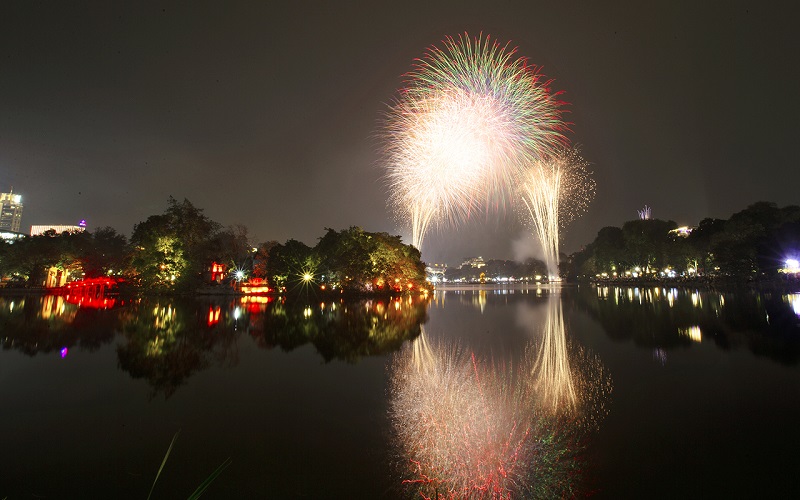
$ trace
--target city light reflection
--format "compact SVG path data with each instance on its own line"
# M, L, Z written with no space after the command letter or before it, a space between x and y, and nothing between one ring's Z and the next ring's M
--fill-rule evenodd
M800 318L800 293L795 293L791 294L784 295L783 299L790 305L794 313Z
M679 328L678 331L680 335L687 337L691 340L695 342L702 342L702 334L701 330L699 326L691 326L684 328Z

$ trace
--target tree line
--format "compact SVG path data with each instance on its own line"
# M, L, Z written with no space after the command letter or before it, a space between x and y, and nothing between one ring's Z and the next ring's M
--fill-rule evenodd
M41 286L48 272L54 269L67 273L71 278L120 277L140 289L157 292L190 292L206 286L233 285L239 281L257 278L264 280L275 290L321 289L358 293L393 292L418 289L425 284L424 268L418 250L402 243L400 237L382 233L371 233L355 227L340 231L328 229L313 248L293 239L281 244L273 240L254 246L250 243L247 228L240 225L225 227L212 220L188 200L178 201L170 196L165 211L136 224L129 239L112 228L105 227L92 231L57 233L53 231L0 244L0 275L7 286ZM213 272L212 264L220 264L224 272L218 277Z
M705 218L688 234L676 232L677 224L670 220L648 219L627 221L620 227L605 227L600 230L594 240L562 262L562 274L572 279L616 278L621 279L628 277L701 276L742 280L777 277L788 259L800 256L800 206L778 207L775 203L757 202L725 219Z

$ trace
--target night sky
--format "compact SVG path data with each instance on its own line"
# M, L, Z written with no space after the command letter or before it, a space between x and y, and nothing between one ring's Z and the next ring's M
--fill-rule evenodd
M387 193L379 160L378 123L414 59L447 35L483 33L511 43L561 89L570 103L571 141L581 145L598 187L588 213L568 227L564 248L570 252L591 241L600 228L630 221L646 203L655 217L692 225L707 217L725 218L759 199L783 205L799 203L800 170L794 157L800 129L800 46L795 17L766 2L657 2L534 2L477 2L339 2L220 2L216 5L130 2L128 7L109 6L118 2L0 2L0 190L23 194L23 228L36 224L71 224L85 217L91 228L108 225L129 236L134 224L165 210L168 196L188 199L221 224L246 224L254 242L295 238L313 246L326 227L341 229L354 225L409 237L411 231L396 221L386 203ZM423 261L456 264L464 257L515 258L530 248L513 213L481 215L465 226L431 231L423 244Z

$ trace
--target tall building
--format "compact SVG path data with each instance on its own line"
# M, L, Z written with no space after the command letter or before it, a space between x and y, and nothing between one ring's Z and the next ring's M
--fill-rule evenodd
M0 230L19 232L21 221L23 206L21 200L21 195L15 195L12 188L10 193L0 193Z

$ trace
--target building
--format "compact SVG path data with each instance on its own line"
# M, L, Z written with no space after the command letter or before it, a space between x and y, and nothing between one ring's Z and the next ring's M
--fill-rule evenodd
M21 195L13 194L13 187L9 193L0 193L0 230L3 230L18 233L20 228L23 206L21 199Z
M690 235L694 228L687 226L682 226L671 230L667 233L673 238L677 238L678 237L685 238Z
M11 242L27 237L27 235L20 233L2 230L0 230L0 240Z
M459 269L470 268L475 268L479 269L486 266L486 264L482 256L465 259L459 267Z
M426 278L428 282L435 283L442 283L445 281L445 277L447 270L447 264L432 264L425 267Z
M55 231L55 233L59 235L65 232L71 233L78 232L82 232L86 230L86 220L81 220L78 225L31 225L30 235L33 236L41 235L49 231Z

